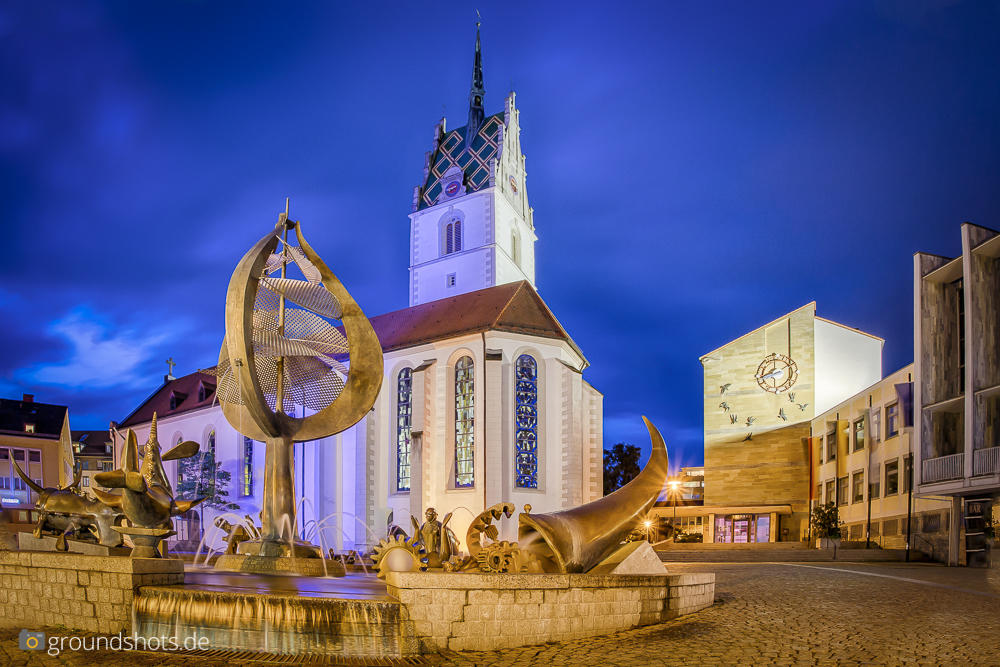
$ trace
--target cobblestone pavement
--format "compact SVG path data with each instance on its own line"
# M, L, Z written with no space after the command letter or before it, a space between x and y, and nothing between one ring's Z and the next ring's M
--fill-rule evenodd
M597 665L603 667L623 665L884 665L936 665L949 666L1000 665L1000 594L987 571L901 563L833 563L809 564L726 564L694 563L668 566L674 573L711 571L717 573L717 596L723 601L700 613L660 625L593 639L485 653L454 653L426 656L427 662L440 667L484 665L523 666ZM58 657L17 649L17 631L0 631L0 666L109 665L147 666L158 665L262 665L252 660L139 653L98 654L64 653Z

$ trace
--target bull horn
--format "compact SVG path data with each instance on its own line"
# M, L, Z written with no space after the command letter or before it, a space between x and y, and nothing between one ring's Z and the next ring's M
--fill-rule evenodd
M668 470L668 457L664 441L656 427L643 417L651 438L652 450L650 458L643 470L630 482L610 495L572 509L545 514L533 514L523 513L519 515L519 542L521 546L537 555L547 571L553 570L562 574L587 572L619 548L624 539L645 516L663 490Z
M82 477L82 468L77 470L73 480L64 490L72 489L78 487L81 481Z
M12 450L8 449L8 453L12 464L17 474L28 487L37 494L41 495L45 492L44 488L37 484L26 475L14 459Z

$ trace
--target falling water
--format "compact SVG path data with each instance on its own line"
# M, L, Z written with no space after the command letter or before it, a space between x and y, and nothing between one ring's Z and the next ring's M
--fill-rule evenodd
M401 621L399 603L385 594L384 585L369 576L350 582L312 579L305 582L300 578L252 575L227 575L212 586L213 575L197 574L204 583L179 586L147 586L138 591L133 604L133 632L140 637L174 636L181 641L188 636L206 637L213 649L256 649L273 653L304 653L366 657L398 657L413 652L412 632Z

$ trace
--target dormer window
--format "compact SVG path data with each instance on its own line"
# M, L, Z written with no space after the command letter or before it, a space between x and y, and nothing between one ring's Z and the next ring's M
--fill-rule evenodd
M24 426L24 432L27 433L35 433L35 424L25 423Z
M169 404L169 410L174 410L178 408L182 403L187 396L187 395L182 393L176 392L171 392Z
M200 403L206 400L212 393L216 388L212 385L207 384L204 382L199 383L198 396L198 402Z

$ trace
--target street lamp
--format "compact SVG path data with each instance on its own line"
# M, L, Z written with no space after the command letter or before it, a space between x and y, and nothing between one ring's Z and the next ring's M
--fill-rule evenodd
M644 523L644 524L646 531L646 541L649 542L649 530L651 526L651 522L647 519Z
M672 533L672 541L676 544L676 536L677 532L676 527L676 503L679 483L675 481L670 482L670 493L672 500L673 508Z

